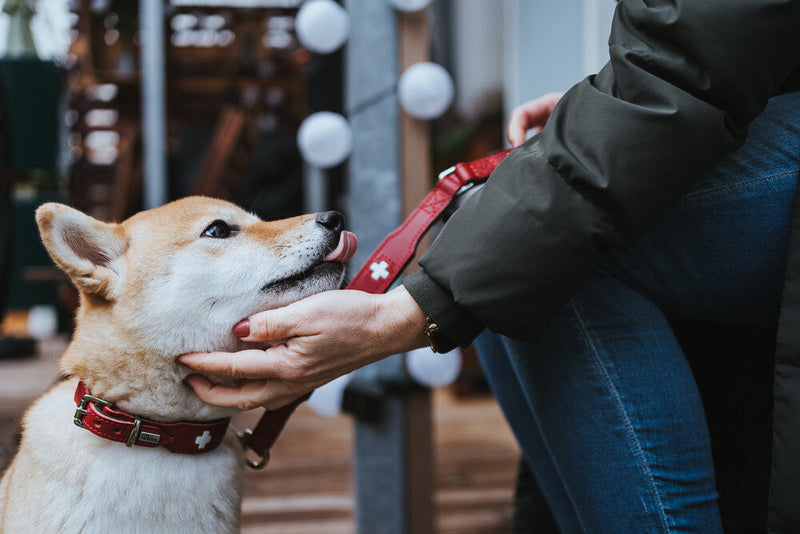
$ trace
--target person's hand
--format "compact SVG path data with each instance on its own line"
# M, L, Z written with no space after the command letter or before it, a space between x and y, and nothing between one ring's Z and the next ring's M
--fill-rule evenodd
M512 111L509 122L507 133L508 139L514 148L525 142L527 131L534 128L540 129L543 128L557 103L563 95L563 93L550 93L533 100L529 101L517 107Z
M234 353L193 353L180 356L177 361L197 371L237 378L238 387L216 385L202 375L191 375L185 380L201 400L211 404L245 410L261 406L274 411L330 380L387 356L426 345L424 330L426 322L425 315L404 287L400 287L386 294L376 295L354 290L337 290L317 294L282 308L257 313L249 318L249 335L239 336L245 341L261 342L280 341L279 345L263 350L245 350ZM236 334L247 329L237 325Z

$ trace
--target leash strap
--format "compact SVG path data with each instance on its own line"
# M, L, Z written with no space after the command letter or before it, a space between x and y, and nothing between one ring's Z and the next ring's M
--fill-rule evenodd
M238 435L239 439L245 450L251 450L257 455L256 459L247 458L246 461L248 466L254 469L260 469L268 464L270 457L270 451L286 424L289 418L298 406L309 398L312 393L308 393L289 404L277 410L265 411L256 426L253 430L248 429Z
M398 229L389 234L370 256L346 288L375 294L386 292L412 259L422 237L465 188L485 181L510 151L505 150L471 162L461 162L442 172L436 185ZM247 459L248 465L256 469L264 467L269 462L269 452L289 418L299 404L308 399L309 394L280 409L265 412L255 429L246 431L238 436L246 450L250 449L260 457L256 460Z
M495 153L475 161L459 163L441 173L438 182L432 190L402 224L399 228L389 234L371 255L346 288L354 289L376 294L385 292L397 278L413 257L421 238L451 204L459 192L465 187L485 181L510 150Z

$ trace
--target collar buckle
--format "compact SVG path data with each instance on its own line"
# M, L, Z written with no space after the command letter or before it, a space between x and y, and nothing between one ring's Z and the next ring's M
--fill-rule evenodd
M82 396L74 416L74 424L82 428L87 429L83 423L83 418L88 412L88 404L93 403L101 406L102 407L109 407L113 404L98 397L96 397L90 394L86 394Z
M89 394L84 394L80 400L74 416L74 424L78 427L89 430L82 421L88 412L88 405L91 403L98 405L102 408L107 407L113 407L113 403ZM141 431L142 421L139 417L134 417L133 426L129 435L125 443L127 447L133 447L135 443L139 440L158 446L161 436L158 434Z

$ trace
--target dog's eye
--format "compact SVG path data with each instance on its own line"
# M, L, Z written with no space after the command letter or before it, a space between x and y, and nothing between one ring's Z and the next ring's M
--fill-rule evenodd
M234 234L237 229L238 228L229 226L225 221L220 220L216 220L209 225L202 233L201 237L206 237L222 239L230 237Z

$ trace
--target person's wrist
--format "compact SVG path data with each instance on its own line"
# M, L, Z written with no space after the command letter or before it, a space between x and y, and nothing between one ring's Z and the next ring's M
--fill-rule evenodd
M428 322L426 315L402 284L384 295L386 306L382 308L391 327L393 346L392 353L404 352L428 345L428 339L425 332Z

